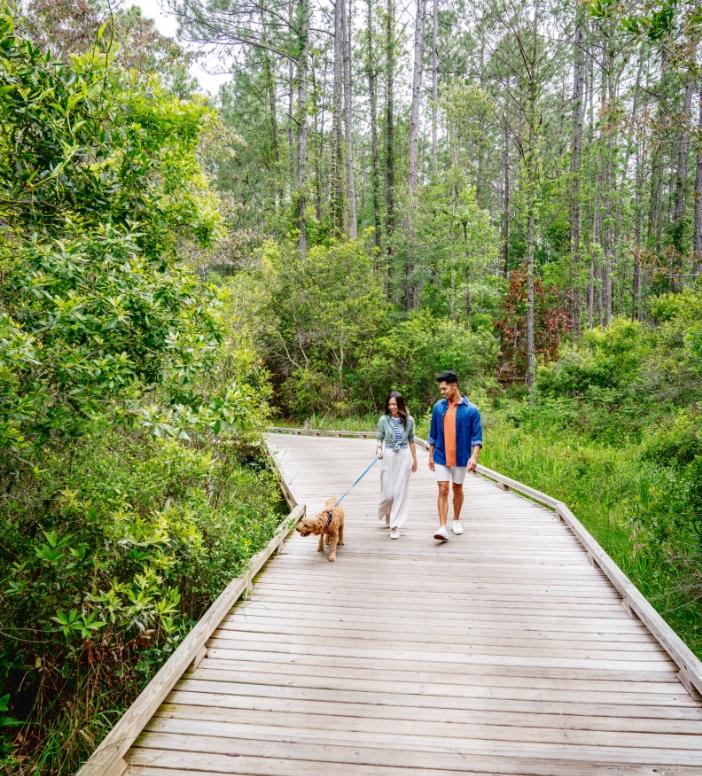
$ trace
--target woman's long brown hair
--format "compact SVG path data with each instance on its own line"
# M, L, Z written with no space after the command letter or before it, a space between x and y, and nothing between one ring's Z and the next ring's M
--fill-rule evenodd
M389 408L389 402L391 398L395 399L397 403L398 413L405 428L407 424L408 412L405 405L404 397L399 391L393 390L387 396L385 404L385 415L392 415Z

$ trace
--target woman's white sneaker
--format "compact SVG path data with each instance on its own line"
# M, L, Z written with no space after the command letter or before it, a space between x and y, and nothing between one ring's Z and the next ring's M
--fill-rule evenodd
M462 535L463 533L463 529L461 525L459 520L453 520L452 529L454 534L457 535Z
M399 528L395 527L391 529L390 536L391 539L398 539L400 536Z
M445 526L440 526L434 534L434 539L441 541L448 541L449 537L448 532Z

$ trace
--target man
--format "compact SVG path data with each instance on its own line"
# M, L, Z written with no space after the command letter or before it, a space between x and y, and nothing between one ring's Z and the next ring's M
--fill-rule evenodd
M481 420L478 408L459 393L457 374L447 370L436 378L444 398L436 403L432 410L431 426L428 441L430 445L429 467L436 475L439 490L438 503L440 525L433 537L442 542L449 540L447 525L449 482L452 480L454 513L452 530L455 535L460 535L464 532L460 522L460 514L463 503L463 483L467 471L473 471L477 468L478 457L483 444Z

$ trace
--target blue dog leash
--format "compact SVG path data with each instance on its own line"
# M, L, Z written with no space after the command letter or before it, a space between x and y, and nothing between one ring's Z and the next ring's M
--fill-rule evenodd
M337 501L332 508L338 506L341 502L348 494L360 481L366 475L379 459L375 457L371 464L367 467L364 471L352 485Z

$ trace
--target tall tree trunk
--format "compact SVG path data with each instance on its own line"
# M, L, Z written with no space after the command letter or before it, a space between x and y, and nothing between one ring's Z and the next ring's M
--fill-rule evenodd
M606 327L611 322L612 312L612 281L614 257L613 220L613 189L616 173L614 168L615 144L615 132L614 123L610 118L607 133L604 192L605 196L604 247L604 262L602 268L602 289L601 321ZM605 60L607 104L610 112L614 112L616 100L615 73L615 55L614 20L605 42L606 47Z
M306 224L308 173L308 68L309 46L309 0L298 0L299 6L299 47L298 70L298 155L297 178L297 207L298 249L301 255L305 257L307 250L307 239Z
M292 59L288 59L288 123L287 127L288 135L289 166L290 170L290 189L294 188L296 180L296 166L294 140L294 64ZM293 0L289 0L288 7L288 19L291 29L294 24L294 11Z
M408 197L405 226L409 234L413 234L418 203L417 198L418 176L418 151L421 93L424 46L425 0L417 0L414 42L414 61L409 136L408 185ZM404 305L407 310L414 308L417 303L417 295L415 285L415 267L412 248L406 252L405 267L404 294Z
M535 237L535 221L534 204L529 208L527 239L527 247L528 251L527 262L527 365L526 385L531 389L534 385L536 373L535 330L535 302L534 279ZM531 182L528 187L534 188Z
M373 208L374 240L376 248L380 248L382 240L382 234L380 204L380 177L377 124L376 67L374 51L373 10L373 0L367 0L367 25L368 47L367 70L370 110L372 166L372 194Z
M319 111L318 94L315 63L313 56L311 66L312 89L313 99L314 125L313 128L314 136L319 139L318 148L316 155L315 184L315 213L317 221L321 223L322 217L322 170L324 130L324 105ZM323 77L323 84L326 79L326 71ZM318 122L321 117L321 132Z
M352 32L352 7L353 0L349 0L348 11L347 15L344 0L336 0L341 3L342 17L342 30L344 54L343 59L344 83L344 115L345 137L346 183L348 210L348 232L351 239L357 239L357 223L353 160L352 133L352 91L351 84Z
M438 0L434 0L433 5L432 59L432 144L431 148L432 160L432 176L436 177L438 173L438 146L437 137L438 115Z
M634 231L634 242L633 255L634 261L632 285L632 310L631 314L632 320L636 320L638 315L638 302L641 284L641 250L643 207L642 199L644 182L643 178L644 172L643 160L645 156L645 136L643 141L635 140L634 205L635 214ZM638 109L641 79L643 72L644 64L647 60L646 50L642 47L641 51L633 100L632 117L635 127L638 122ZM628 157L631 157L631 148L628 152ZM628 162L624 167L628 167Z
M677 177L676 185L677 191L674 218L676 225L685 217L685 200L687 180L687 162L689 139L689 124L692 107L692 102L694 87L694 80L691 73L688 73L683 106L683 126L681 127L678 150Z
M465 278L465 286L464 307L466 315L466 319L469 324L472 312L472 303L470 289L471 274L470 269L470 264L471 256L469 248L467 232L467 222L463 220L462 226L464 241L464 250L466 263Z
M413 211L415 203L418 181L418 146L421 94L424 41L425 0L417 0L416 9L416 17L414 41L414 62L410 119L409 142L408 186L409 190L408 227L412 228Z
M694 227L693 248L694 252L693 271L693 276L695 279L702 274L702 88L699 96L698 143L696 163L696 174L694 208Z
M277 116L275 73L272 65L270 52L268 48L266 25L266 19L262 10L260 14L262 32L264 64L265 86L269 107L269 117L271 125L271 134L274 165L274 176L273 189L274 207L276 215L283 198L279 185L280 177L280 147Z
M676 188L677 192L674 216L673 245L675 249L671 271L671 286L673 291L682 291L683 267L684 230L686 209L685 205L687 189L687 163L689 140L689 127L694 87L694 81L692 74L688 71L683 106L683 122L680 132L678 151Z
M660 253L662 245L663 199L664 177L664 104L665 96L664 91L666 75L667 59L665 48L661 57L661 73L658 98L659 102L657 122L655 126L656 140L652 165L651 219L649 226L649 235L653 232L654 238L655 250Z
M477 158L476 191L476 201L478 208L483 208L484 170L485 148L486 144L485 135L485 111L482 104L479 109L479 123L478 136L476 145ZM485 82L485 67L484 63L485 45L484 35L481 35L481 42L479 64L480 87L484 94Z
M268 47L265 16L261 10L260 15L262 30L265 75L267 96L269 101L269 108L271 127L274 159L278 165L280 162L280 153L277 114L275 74L271 61L271 56Z
M336 0L335 7L333 78L333 100L331 159L331 191L330 214L330 236L339 238L344 232L344 217L345 213L344 190L342 170L343 166L342 131L341 123L342 111L342 93L343 41L342 16L345 0Z
M392 241L395 225L395 203L394 196L395 192L394 145L394 84L396 53L395 48L395 15L396 11L395 0L387 0L386 21L386 157L385 180L386 210L386 222L385 229L388 255L392 255ZM389 262L387 271L392 274L392 268Z
M584 16L585 10L581 3L576 4L576 26L574 39L573 92L573 130L571 157L570 245L571 251L569 286L570 286L570 309L571 327L576 336L580 334L580 290L579 283L580 261L580 171L582 154L585 68L584 57Z
M536 188L537 162L537 94L538 84L535 80L538 76L537 66L538 58L538 4L535 3L533 17L533 53L528 71L529 75L528 142L529 165L527 169L528 179L528 190L527 273L527 369L526 382L531 394L536 378L535 311L535 292L534 285L535 263L535 217L537 193Z
M504 277L507 278L509 273L509 226L510 204L510 177L509 154L509 142L510 138L509 117L505 106L503 121L503 156L502 160L504 179L503 215L502 234L502 259L504 271Z

